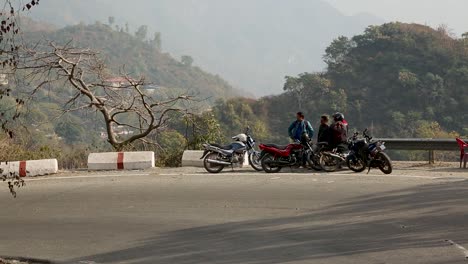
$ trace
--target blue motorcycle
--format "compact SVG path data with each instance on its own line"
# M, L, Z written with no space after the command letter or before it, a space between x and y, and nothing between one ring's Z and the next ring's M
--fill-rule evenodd
M379 141L372 141L373 138L367 134L368 130L367 129L363 131L363 138L358 138L359 134L356 132L350 142L349 148L350 152L346 159L347 166L354 172L361 172L368 168L368 174L371 168L378 168L385 174L392 174L392 163L390 157L383 151L386 149L385 142Z

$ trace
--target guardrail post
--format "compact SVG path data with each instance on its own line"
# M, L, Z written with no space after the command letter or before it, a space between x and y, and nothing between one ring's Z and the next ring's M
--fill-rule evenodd
M429 153L429 164L435 164L435 152L434 150L430 150Z

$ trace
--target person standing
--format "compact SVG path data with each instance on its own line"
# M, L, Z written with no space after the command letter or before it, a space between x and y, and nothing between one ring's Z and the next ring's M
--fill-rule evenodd
M312 139L314 134L314 131L312 126L309 121L306 121L304 115L301 111L296 114L296 120L289 126L288 131L289 136L293 141L298 142L302 141L302 137L305 132L311 140ZM302 155L302 168L306 168L306 165L307 159L306 155Z
M328 121L329 123L329 117L326 115L322 115L320 120L320 124L318 134L317 142L328 142L329 140L329 126Z
M305 118L304 114L302 112L298 112L296 115L296 120L289 126L288 131L289 137L294 141L301 141L302 135L304 133L308 133L306 134L310 137L308 138L313 138L314 132L313 128L309 121L306 121Z

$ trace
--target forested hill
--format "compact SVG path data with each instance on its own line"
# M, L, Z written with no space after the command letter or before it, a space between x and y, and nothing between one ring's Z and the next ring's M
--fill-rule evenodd
M80 24L59 29L50 30L50 28L38 27L32 32L25 34L32 43L45 39L61 44L65 44L73 40L73 45L77 47L90 48L97 50L103 55L109 67L117 73L125 66L125 71L137 76L144 75L148 81L159 86L182 92L186 92L196 96L201 99L208 98L207 102L213 102L219 98L225 98L240 95L241 91L235 89L219 76L208 73L197 67L192 65L192 57L186 56L183 60L174 58L168 53L163 52L160 48L162 41L160 37L156 36L150 40L146 40L146 32L141 32L133 35L121 30L114 29L108 25L97 22L91 25Z
M389 23L379 26L371 26L363 33L350 38L341 37L332 42L325 52L324 60L328 67L324 73L305 73L295 77L287 77L283 94L264 98L257 101L250 100L225 102L215 107L216 113L227 129L232 131L236 127L242 127L243 123L262 120L263 124L255 125L264 128L262 133L278 139L286 139L287 126L294 118L294 112L304 111L310 121L317 125L320 115L325 113L331 114L337 111L343 111L353 130L358 129L371 128L374 135L378 137L453 137L457 134L468 135L468 34L459 39L451 36L444 28L434 29L423 25L398 23ZM234 119L228 116L244 116L245 120Z
M148 25L150 31L160 31L163 37L163 49L179 55L189 54L194 57L196 64L211 72L219 74L233 85L247 89L258 96L281 93L282 77L288 74L295 74L307 70L321 70L325 66L321 60L321 52L338 35L350 36L362 31L370 24L381 24L383 20L368 14L358 14L354 16L346 16L325 1L319 0L143 0L134 1L122 0L47 0L40 4L30 15L35 18L59 25L76 24L82 21L89 23L98 20L107 22L108 17L115 17L114 25L124 26L128 22L131 31L135 31L141 25Z

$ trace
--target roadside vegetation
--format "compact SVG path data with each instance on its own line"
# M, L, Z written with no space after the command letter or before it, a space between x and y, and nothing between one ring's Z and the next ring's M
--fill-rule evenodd
M339 37L329 45L323 56L328 68L324 72L306 73L285 77L284 93L255 100L245 99L231 99L219 102L212 108L225 132L238 130L241 124L248 124L256 126L261 138L268 141L287 142L287 128L297 111L303 111L308 119L317 127L320 115L333 113L339 111L344 113L352 131L368 128L375 137L424 138L454 138L458 136L468 136L468 112L465 108L468 104L468 33L461 38L454 37L443 27L436 29L417 24L389 23L379 26L369 26L364 33L351 38ZM422 158L425 153L417 152L399 152L399 158L412 159Z
M368 27L365 32L352 38L338 37L325 51L324 60L328 66L324 72L302 73L297 76L285 76L284 93L256 99L238 97L241 93L219 77L205 72L194 65L194 59L187 55L178 60L163 51L161 33L148 37L147 27L142 26L133 34L124 26L115 25L115 20L110 18L108 23L81 24L60 29L39 26L28 19L26 24L35 25L24 35L27 42L39 52L52 51L48 45L53 44L60 54L54 58L59 62L66 51L74 53L68 47L80 47L81 55L96 55L101 60L94 60L94 67L100 71L104 65L110 67L88 80L99 80L99 85L104 91L92 91L96 98L103 96L108 99L115 90L114 83L107 84L107 77L117 76L128 81L123 85L119 80L119 86L141 91L147 99L159 102L172 98L185 99L190 97L190 102L178 102L170 105L177 110L167 114L163 124L154 131L144 132L142 120L151 120L151 115L130 116L127 112L120 120L109 125L92 99L87 102L66 79L56 78L52 81L40 82L33 80L11 83L12 94L27 98L27 105L21 108L21 118L10 124L11 131L15 131L16 137L3 136L0 140L1 160L14 160L56 157L64 169L85 167L87 154L91 152L119 150L154 150L157 154L158 166L178 166L184 149L199 149L204 142L228 141L231 136L242 132L248 125L252 129L254 138L261 142L285 143L287 127L297 111L302 111L317 128L319 115L340 111L344 112L352 130L370 129L375 137L453 138L457 136L468 136L468 115L464 106L468 105L468 34L461 38L454 37L444 28L433 29L424 25L396 23ZM1 100L0 107L10 110L4 112L4 116L13 119L17 110L15 100ZM421 152L395 152L396 159L423 159L426 154ZM129 100L120 102L109 100L114 108L129 109ZM50 63L39 76L54 69L54 62L43 60ZM129 143L125 140L143 132L143 137ZM57 72L53 77L64 77ZM133 92L127 99L136 97ZM90 74L92 67L84 70ZM22 75L30 78L29 72ZM33 79L39 74L35 70Z

